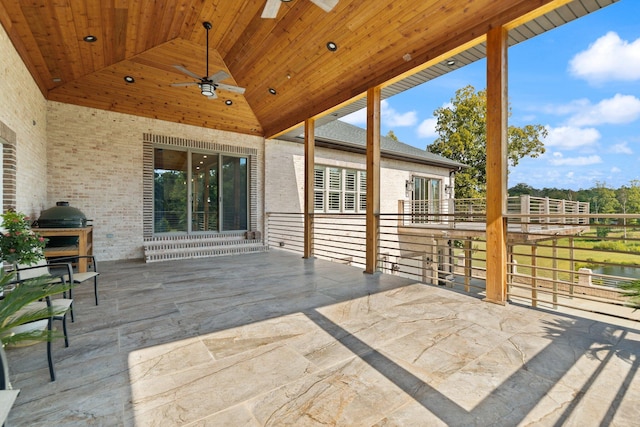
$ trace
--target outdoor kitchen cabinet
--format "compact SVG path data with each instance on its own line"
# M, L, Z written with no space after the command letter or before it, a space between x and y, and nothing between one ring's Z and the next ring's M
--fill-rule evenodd
M43 237L47 238L52 237L77 237L78 241L77 245L54 247L45 248L45 258L80 256L93 255L93 226L86 226L88 227L66 228L33 228L33 230ZM79 258L78 263L78 272L87 272L87 258Z

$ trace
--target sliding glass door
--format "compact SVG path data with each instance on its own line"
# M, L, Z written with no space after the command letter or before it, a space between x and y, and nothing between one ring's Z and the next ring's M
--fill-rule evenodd
M188 233L247 230L248 221L248 179L247 158L210 153L182 151L158 147L154 149L154 233Z
M192 153L191 180L192 185L191 208L191 231L218 231L219 227L219 199L218 195L219 165L219 156L216 154L210 154Z

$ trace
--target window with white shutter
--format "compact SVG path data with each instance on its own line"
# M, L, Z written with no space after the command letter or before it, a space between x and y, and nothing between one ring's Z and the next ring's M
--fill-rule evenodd
M363 171L324 166L316 166L314 170L314 208L316 212L364 212L366 209L366 172Z
M325 210L325 169L316 167L314 170L314 211L324 212Z

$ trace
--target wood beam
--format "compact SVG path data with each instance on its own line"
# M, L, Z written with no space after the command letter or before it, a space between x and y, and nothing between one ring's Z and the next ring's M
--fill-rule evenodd
M303 258L313 258L314 212L314 180L315 136L315 119L307 119L305 122L305 150L304 163L305 175L304 198L304 251Z
M379 225L380 203L380 124L381 116L380 112L381 94L381 90L380 85L367 90L367 130L366 168L367 180L366 209L366 266L365 273L374 274L377 270L377 265L379 246Z
M507 196L507 119L508 112L507 67L507 43L508 31L503 27L491 28L487 35L487 130L486 134L487 142L486 158L487 190L487 225L486 229L487 237L486 272L486 301L505 305L507 297L507 225L505 216Z

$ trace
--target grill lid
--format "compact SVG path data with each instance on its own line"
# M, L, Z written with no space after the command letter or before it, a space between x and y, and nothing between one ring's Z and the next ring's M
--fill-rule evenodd
M87 222L85 214L78 209L70 206L68 202L57 202L55 207L50 208L43 211L38 219L38 226L43 228L70 227L85 227Z

